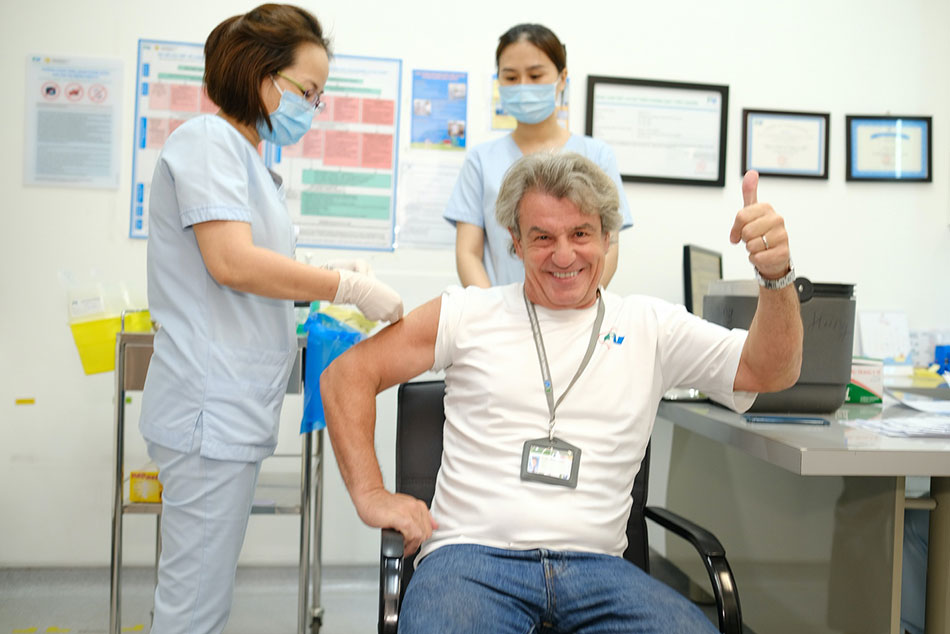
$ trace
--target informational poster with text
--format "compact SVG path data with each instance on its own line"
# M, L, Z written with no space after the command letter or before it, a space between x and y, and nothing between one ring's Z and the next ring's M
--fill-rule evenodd
M324 111L315 117L310 131L296 145L281 147L265 142L259 148L265 165L282 177L288 210L293 223L299 227L298 246L391 250L394 243L398 132L401 73L401 60L336 55L331 62L330 73L322 100L327 104ZM191 117L219 110L203 89L204 58L202 44L140 40L137 79L130 238L148 237L148 204L151 178L161 150L170 133Z
M322 99L327 106L314 120L311 130L296 145L281 147L265 144L264 157L270 167L283 177L286 190L286 202L294 223L300 227L298 246L391 250L394 244L399 109L401 93L401 60L336 54L331 61L329 76Z
M467 100L468 73L447 71L414 70L412 77L412 100L411 147L415 149L424 149L464 151L466 146Z
M46 55L29 55L26 61L26 107L24 167L24 182L28 185L47 185L96 188L115 188L119 187L122 64L120 60Z
M441 153L425 155L410 150L409 157L400 162L400 199L397 217L396 246L438 249L454 249L456 233L455 227L442 217L462 167L461 156L457 161Z
M132 189L130 219L130 238L144 238L148 236L148 201L152 176L161 150L170 133L190 118L203 113L215 113L219 108L208 98L203 86L204 61L203 44L147 40L139 40L135 106L135 125L132 170Z

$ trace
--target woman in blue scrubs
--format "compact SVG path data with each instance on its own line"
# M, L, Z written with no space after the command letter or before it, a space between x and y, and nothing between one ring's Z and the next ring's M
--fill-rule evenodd
M500 36L496 57L500 98L506 112L518 121L512 134L474 147L468 154L444 214L445 219L456 226L456 258L459 277L464 286L474 285L484 287L520 282L524 279L523 265L510 248L512 238L495 220L495 201L503 176L514 162L525 155L542 151L566 151L579 153L593 161L610 176L618 188L623 229L633 225L613 151L604 142L585 136L572 134L558 123L556 107L565 88L567 76L565 47L551 30L539 24L518 24ZM617 268L618 246L615 234L611 240L601 284L606 287Z
M162 548L154 604L153 634L198 634L222 632L230 612L235 572L262 460L274 452L281 406L297 347L292 300L323 300L356 304L369 319L395 321L402 316L402 301L392 289L361 272L312 267L294 260L294 231L285 205L282 178L267 169L257 150L262 139L281 145L295 144L309 128L328 78L329 44L317 19L305 10L289 5L266 4L220 23L205 43L205 82L210 99L220 107L218 114L195 117L182 125L168 138L159 158L151 186L147 265L149 302L152 315L160 324L145 385L140 427L163 484Z

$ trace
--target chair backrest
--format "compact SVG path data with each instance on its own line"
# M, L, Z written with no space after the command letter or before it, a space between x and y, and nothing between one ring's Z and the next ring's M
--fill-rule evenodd
M401 384L398 389L397 400L396 457L396 491L410 495L426 502L430 506L434 495L436 480L442 458L444 415L443 399L445 386L444 381L424 381ZM649 573L648 543L644 510L647 495L650 451L648 447L632 489L633 504L626 530L628 545L623 557ZM407 555L406 564L403 568L401 595L405 592L413 571L411 560L413 553Z

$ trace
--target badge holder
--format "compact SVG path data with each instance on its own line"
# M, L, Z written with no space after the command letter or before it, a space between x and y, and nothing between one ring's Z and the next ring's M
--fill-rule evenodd
M546 484L577 488L578 474L581 452L579 448L558 438L543 437L538 439L526 441L523 449L521 471L521 480L540 482Z

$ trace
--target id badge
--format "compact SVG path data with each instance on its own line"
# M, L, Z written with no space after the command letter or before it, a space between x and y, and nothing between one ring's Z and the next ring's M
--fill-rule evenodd
M540 439L525 441L523 450L521 470L521 480L541 482L547 484L576 488L581 454L580 449L556 437L552 441L545 437Z

